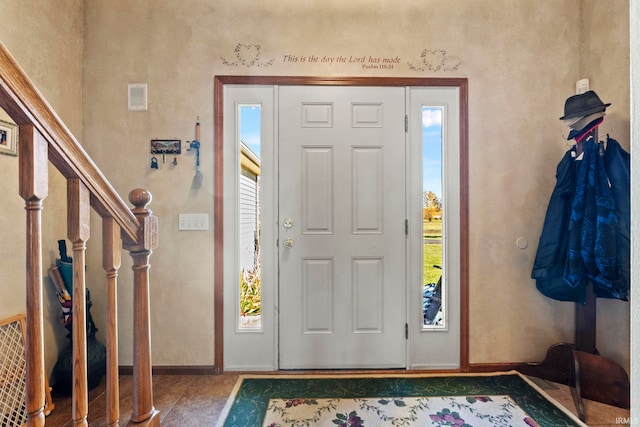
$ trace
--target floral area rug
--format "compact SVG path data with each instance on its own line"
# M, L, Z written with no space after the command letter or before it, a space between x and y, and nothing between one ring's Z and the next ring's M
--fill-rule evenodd
M479 427L484 426L585 426L582 422L551 399L531 381L514 371L509 373L441 376L433 375L323 376L272 375L264 376L241 376L218 422L218 426L237 427L310 427L316 426L361 427L394 426L402 427L441 426Z
M280 399L270 400L262 426L274 427L295 426L334 426L354 427L377 426L458 426L462 427L481 426L514 426L533 427L539 425L508 396L477 396L473 397L454 396L450 397L416 397L333 399Z

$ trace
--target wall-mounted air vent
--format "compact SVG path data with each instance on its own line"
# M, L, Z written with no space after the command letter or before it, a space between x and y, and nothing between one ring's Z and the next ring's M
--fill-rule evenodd
M133 84L128 84L128 109L131 111L147 111L147 83L135 83Z

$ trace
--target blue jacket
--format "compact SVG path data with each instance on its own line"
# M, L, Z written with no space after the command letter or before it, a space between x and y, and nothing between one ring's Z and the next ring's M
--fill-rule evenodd
M531 276L536 282L536 287L545 295L556 300L584 302L587 282L592 280L597 297L627 299L630 279L630 234L629 230L630 216L630 157L615 140L608 138L606 149L593 141L585 141L582 161L575 161L575 147L567 151L558 165L556 174L557 182L552 194L547 211Z
M619 286L621 295L611 297L627 300L630 284L630 227L631 223L630 184L630 154L623 149L616 140L608 137L607 144L603 159L605 168L611 185L611 189L618 214L617 241L616 240L619 275L621 282ZM596 287L596 292L599 297L607 297L606 293L602 295L598 294L600 288Z

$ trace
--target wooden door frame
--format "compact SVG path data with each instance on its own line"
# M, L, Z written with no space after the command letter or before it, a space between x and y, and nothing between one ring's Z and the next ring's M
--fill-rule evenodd
M223 216L224 200L223 183L224 163L223 159L224 133L223 123L224 115L224 86L233 84L238 85L272 85L342 86L455 87L459 88L460 116L459 134L460 142L460 305L460 372L469 372L469 217L468 156L468 80L464 78L415 78L393 77L324 77L302 76L258 76L220 75L214 77L214 359L214 373L219 374L224 373L224 322L223 318L224 306L224 223Z

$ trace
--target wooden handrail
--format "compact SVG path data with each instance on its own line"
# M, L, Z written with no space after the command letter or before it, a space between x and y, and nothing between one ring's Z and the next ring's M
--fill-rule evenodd
M4 46L0 42L0 105L19 126L19 194L25 200L26 220L26 397L27 427L43 427L45 423L45 379L43 326L42 219L43 200L48 197L48 164L53 164L67 180L67 236L73 246L73 319L71 331L73 350L73 396L72 417L74 426L83 427L88 426L88 398L86 305L85 266L86 244L90 236L90 208L94 209L103 219L103 266L106 272L107 290L107 421L110 427L119 425L119 393L117 369L117 277L120 264L120 252L123 247L130 252L133 262L134 316L134 389L132 418L128 424L149 427L159 426L159 413L153 406L151 366L149 283L149 257L157 245L157 219L147 207L152 198L150 193L142 189L134 189L128 198L135 208L130 209L112 187L59 117L29 79Z
M127 238L133 243L138 243L138 221L122 199L107 180L63 122L40 93L3 44L0 42L0 105L19 126L27 124L33 125L49 144L49 160L67 179L78 178L86 185L91 194L91 205L101 216L114 218Z

